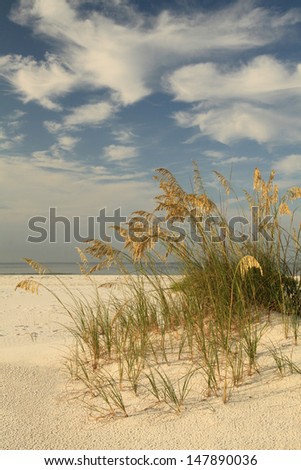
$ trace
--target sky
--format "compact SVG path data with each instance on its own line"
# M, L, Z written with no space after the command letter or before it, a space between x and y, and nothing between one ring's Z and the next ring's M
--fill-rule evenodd
M0 262L17 262L25 256L42 261L71 261L77 258L74 248L78 243L64 243L63 234L59 230L56 242L30 243L28 222L33 216L49 217L49 208L56 208L56 214L67 218L80 217L83 238L87 216L96 216L103 207L110 216L118 207L125 216L135 209L151 210L154 206L153 197L158 193L157 184L152 177L156 168L165 167L172 171L186 189L190 190L193 160L198 163L205 182L212 192L212 197L218 195L214 169L231 178L236 189L250 188L254 168L258 166L266 177L273 168L277 171L279 186L284 189L301 183L301 9L297 0L236 1L224 0L146 0L0 0Z

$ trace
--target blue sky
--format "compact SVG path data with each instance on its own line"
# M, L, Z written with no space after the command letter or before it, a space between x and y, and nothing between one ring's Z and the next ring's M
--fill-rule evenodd
M237 1L181 0L177 1L101 0L5 0L0 3L0 235L0 262L17 261L26 256L41 260L66 261L74 259L74 244L28 244L27 220L34 215L48 216L49 207L56 207L58 214L66 216L96 216L99 209L106 207L109 215L118 206L126 214L135 209L151 209L157 185L152 179L154 169L162 166L170 169L188 189L193 159L198 162L205 180L214 193L215 185L212 169L231 177L237 188L249 187L253 170L256 165L267 175L272 168L277 170L280 187L300 185L301 165L301 12L298 1Z

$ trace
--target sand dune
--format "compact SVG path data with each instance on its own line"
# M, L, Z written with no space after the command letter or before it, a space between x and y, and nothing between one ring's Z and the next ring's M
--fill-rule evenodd
M220 397L189 403L180 416L169 412L160 413L154 409L124 418L101 420L93 419L78 399L71 399L68 376L64 367L64 360L73 341L62 324L68 321L60 306L50 293L42 291L38 296L14 289L21 276L0 276L0 314L1 318L0 343L1 395L1 428L0 445L2 449L237 449L300 449L301 435L301 374L292 374L282 378L270 367L265 367L262 374L250 379L247 383L236 390L228 404L224 405ZM267 337L283 347L288 355L292 349L292 338L285 339L280 319L275 314ZM89 296L92 292L89 283L82 276L64 276L65 282L73 289L79 289ZM297 345L293 352L294 361L301 366L301 346ZM49 277L47 283L63 295L61 287L55 287L56 279ZM101 277L101 281L112 281L112 276ZM102 295L108 295L108 291L103 290Z

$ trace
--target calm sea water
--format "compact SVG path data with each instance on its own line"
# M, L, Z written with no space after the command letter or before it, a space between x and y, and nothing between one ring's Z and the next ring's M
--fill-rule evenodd
M80 269L78 263L62 263L44 262L43 265L47 267L51 272L46 274L81 274ZM25 274L35 274L35 271L29 266L25 263L19 262L21 263L0 263L0 275ZM156 270L163 273L167 272L171 274L180 274L180 264L175 262L171 262L166 265L163 263L156 263ZM120 274L118 267L114 266L96 272L95 274L100 275L113 275ZM128 273L134 273L135 270L130 264L126 266ZM92 267L93 263L89 266Z

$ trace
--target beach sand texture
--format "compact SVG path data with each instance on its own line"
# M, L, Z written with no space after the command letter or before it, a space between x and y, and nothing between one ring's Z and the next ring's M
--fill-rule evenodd
M0 276L0 322L1 414L1 426L0 444L3 449L301 449L301 374L288 375L282 378L268 363L264 365L262 374L256 374L234 392L226 406L220 397L188 403L183 413L178 415L169 411L162 413L155 409L131 415L127 418L105 419L93 419L78 399L71 399L68 374L64 367L64 362L72 343L72 339L62 324L68 322L62 308L49 292L42 291L37 296L14 288L24 276ZM286 354L290 354L293 342L291 337L285 339L281 319L275 314L266 338L281 346ZM71 289L80 289L87 297L92 293L90 283L83 277L65 275L64 280ZM294 362L301 366L301 345L294 347L293 356ZM56 285L55 277L48 277L46 284L62 295L62 288ZM100 276L100 282L116 280L113 276ZM108 295L108 290L102 289L102 296Z

